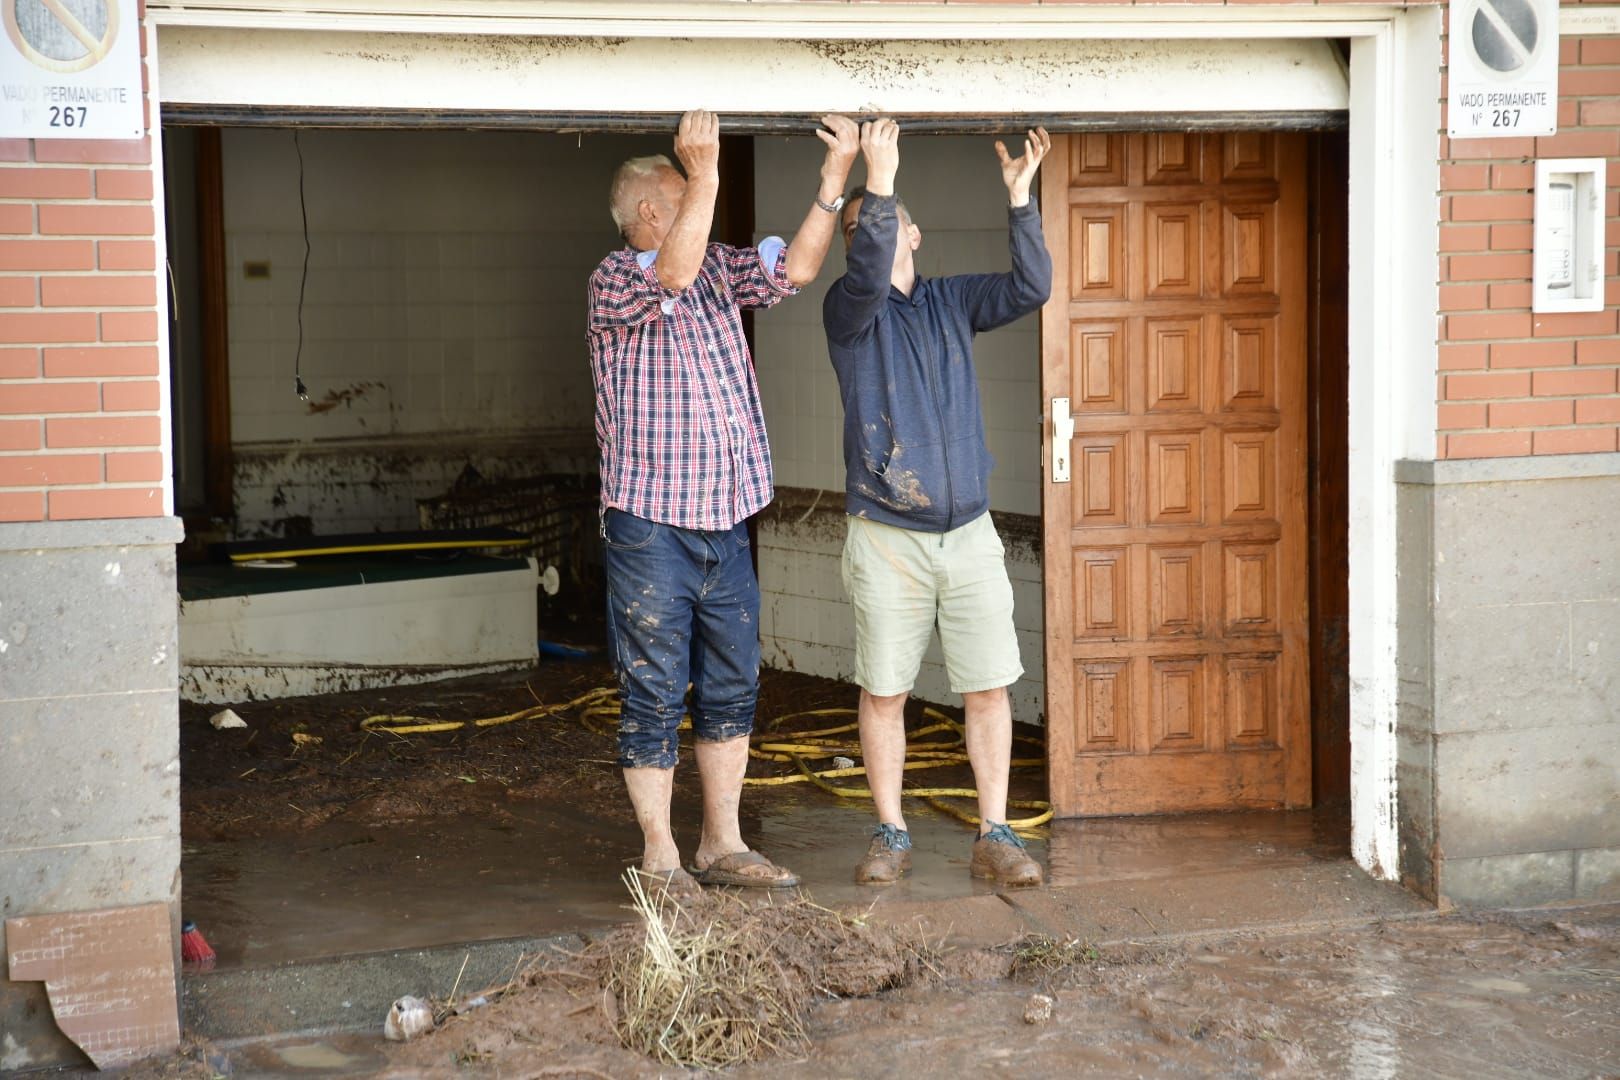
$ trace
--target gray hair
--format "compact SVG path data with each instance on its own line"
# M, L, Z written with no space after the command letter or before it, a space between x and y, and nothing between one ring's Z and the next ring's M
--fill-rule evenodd
M640 200L639 189L642 180L657 173L662 168L674 169L673 164L666 155L658 154L631 158L620 165L614 174L610 189L610 214L621 233L637 220L637 212Z

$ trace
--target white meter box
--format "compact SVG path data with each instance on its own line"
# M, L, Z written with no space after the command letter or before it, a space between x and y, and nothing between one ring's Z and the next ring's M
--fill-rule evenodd
M1514 137L1555 134L1557 127L1559 40L1559 9L1557 0L1453 0L1449 8L1448 133L1451 138Z
M1536 162L1532 284L1532 311L1539 313L1599 311L1605 307L1603 264L1605 249L1605 222L1606 160L1601 158L1582 159L1543 159Z
M136 0L0 0L0 19L5 29L0 38L0 137L51 139L136 139L145 134Z

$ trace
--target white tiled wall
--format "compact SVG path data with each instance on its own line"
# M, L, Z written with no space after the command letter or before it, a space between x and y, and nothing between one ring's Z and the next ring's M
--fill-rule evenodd
M304 311L303 372L316 412L291 393L303 243L298 194L298 157L287 131L230 130L224 140L233 437L240 442L323 439L431 432L513 430L589 424L591 392L584 342L584 284L593 266L619 242L605 207L610 172L624 157L650 149L647 140L510 133L305 132L300 136L311 241ZM244 277L243 264L269 261L269 279Z
M756 360L779 486L827 492L813 509L784 499L759 525L759 550L764 656L769 664L846 680L854 674L854 625L839 573L843 526L842 411L821 325L821 302L827 288L844 270L842 242L836 239L818 282L755 320ZM1005 199L991 138L903 138L898 188L923 233L918 270L929 276L1009 269ZM1016 515L1038 515L1040 496L1038 315L977 338L974 347L989 445L998 462L991 484L992 507ZM822 144L805 139L756 139L756 222L759 234L790 236L803 217L817 181ZM1026 674L1011 688L1016 719L1037 724L1045 716L1041 558L1033 541L1008 542L1008 568L1015 592L1015 621ZM937 638L926 654L914 693L925 700L953 703ZM862 180L860 165L851 184Z
M244 530L266 531L278 517L306 515L316 528L398 527L412 500L461 467L439 459L470 437L545 435L570 430L590 439L592 396L585 337L585 282L599 259L620 243L606 208L610 173L628 155L668 151L668 139L480 132L305 132L300 135L311 250L303 311L303 376L312 401L299 402L292 389L304 240L300 215L298 154L288 131L228 130L224 139L232 426L240 463L278 461L276 469L240 467L236 477L238 516ZM341 518L296 495L349 474L355 483L340 485ZM245 276L249 262L269 262L268 279ZM321 474L300 467L318 447ZM364 445L349 462L340 447Z
M829 285L844 272L842 242L836 238L818 281L756 320L756 359L779 485L843 491L842 411L821 325L821 302ZM1005 192L990 137L902 137L902 162L896 185L924 236L917 258L922 275L1009 270ZM1039 317L1033 314L1005 328L977 337L973 354L980 379L987 442L998 463L990 485L993 509L1037 515L1040 501ZM823 144L808 138L756 138L756 227L761 236L774 233L790 240L815 191ZM863 181L863 168L858 162L851 184Z

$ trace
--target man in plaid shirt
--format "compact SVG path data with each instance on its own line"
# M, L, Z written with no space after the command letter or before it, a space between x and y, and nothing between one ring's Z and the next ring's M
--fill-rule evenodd
M606 257L590 278L588 335L596 397L609 629L621 691L619 758L644 840L642 868L675 893L691 893L702 883L781 887L798 884L795 875L745 846L737 814L757 694L759 593L744 520L772 499L771 463L756 379L741 326L740 309L768 308L816 278L835 230L843 186L860 145L857 127L844 116L827 116L817 134L827 146L818 193L791 245L772 237L749 249L708 243L718 186L719 120L711 113L696 110L682 116L674 144L685 178L663 157L635 158L621 166L613 179L610 207L628 246ZM704 813L692 875L682 868L670 821L673 773L689 681Z

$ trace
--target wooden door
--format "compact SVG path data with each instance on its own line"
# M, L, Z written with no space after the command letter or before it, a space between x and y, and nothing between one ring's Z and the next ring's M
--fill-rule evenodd
M1058 138L1042 171L1043 225L1054 260L1054 293L1043 313L1043 393L1047 412L1044 497L1048 749L1051 799L1060 817L1309 805L1310 785L1306 540L1305 157L1302 136L1261 133L1097 133ZM1074 422L1068 483L1053 481L1052 399L1068 398Z

